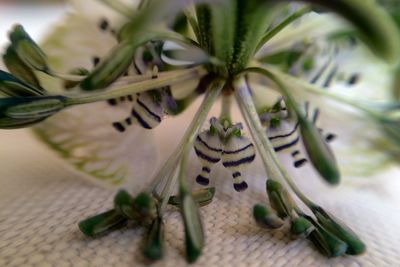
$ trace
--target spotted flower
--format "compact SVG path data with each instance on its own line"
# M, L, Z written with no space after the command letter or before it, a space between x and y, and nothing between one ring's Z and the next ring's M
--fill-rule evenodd
M328 184L339 184L342 172L358 175L371 173L399 159L400 128L393 74L400 58L400 40L395 25L378 5L356 0L324 1L304 1L302 5L294 1L179 1L72 1L73 9L40 48L19 24L10 30L10 44L2 56L8 71L0 71L0 127L8 130L35 125L36 134L74 166L93 180L130 188L139 179L150 180L150 184L134 197L122 189L116 194L113 209L82 221L78 226L86 235L95 236L125 225L129 221L149 229L143 255L153 260L163 256L163 218L167 204L178 206L185 226L186 257L190 263L196 260L204 247L204 235L198 207L211 203L216 188L206 187L190 193L186 179L192 179L203 186L208 186L219 163L231 173L234 191L246 191L250 179L241 172L245 166L251 168L253 160L259 157L265 170L268 205L254 205L254 219L261 227L278 228L289 222L293 235L310 239L321 253L329 257L362 253L366 246L354 233L302 193L292 180L277 154L285 152L296 169L310 164ZM167 118L177 117L198 99L203 99L177 147L152 177L150 173L156 158L153 130L168 122ZM188 175L187 170L190 149L195 151L202 168L197 175ZM314 213L309 215L292 200L291 191ZM221 114L206 121L210 111L216 102L221 104ZM241 117L236 115L234 103L239 107ZM172 196L177 181L179 194ZM281 182L289 185L291 192Z

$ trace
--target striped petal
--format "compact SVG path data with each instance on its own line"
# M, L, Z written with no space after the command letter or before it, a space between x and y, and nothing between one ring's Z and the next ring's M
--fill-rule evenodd
M127 98L125 102L118 98L118 106L105 102L83 105L63 112L39 125L35 130L39 137L69 163L93 181L99 182L103 185L124 186L128 184L134 184L135 180L150 176L153 164L157 161L156 147L152 133L138 126L134 126L125 133L121 133L112 128L112 123L129 115L132 104ZM48 56L49 64L59 72L67 72L74 68L81 68L92 69L98 62L117 42L113 34L106 30L97 23L92 23L100 20L84 17L77 13L70 13L65 19L47 38L43 43L43 48ZM57 92L64 90L60 81L51 78L41 77L42 82L45 87Z

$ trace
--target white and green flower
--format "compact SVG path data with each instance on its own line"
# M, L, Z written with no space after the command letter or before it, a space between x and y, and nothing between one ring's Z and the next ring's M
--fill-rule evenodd
M204 238L197 206L209 203L214 195L214 188L205 188L190 195L185 178L189 152L193 147L202 164L202 171L197 177L197 183L208 185L211 169L220 161L232 174L235 191L244 191L248 186L240 171L258 156L263 163L267 179L267 192L271 207L255 206L254 216L259 224L265 227L281 226L286 218L292 222L292 231L299 236L307 236L327 257L362 253L366 247L357 237L304 195L291 180L277 153L288 153L294 167L299 168L309 162L328 184L338 184L342 174L360 176L370 175L398 161L400 156L400 105L396 99L395 74L400 58L400 38L395 25L380 7L371 1L351 0L328 1L310 0L301 5L292 1L253 0L249 1L176 1L104 1L71 1L73 9L39 48L20 25L12 29L10 36L10 45L2 57L10 73L0 71L0 127L5 129L26 127L39 123L35 128L37 135L80 171L102 183L126 187L133 186L138 178L153 181L143 193L134 198L124 191L117 193L114 209L84 221L79 225L85 234L93 236L123 225L128 219L149 227L149 235L144 254L149 258L158 260L162 255L163 214L168 203L180 207L185 227L188 262L194 262L204 246ZM166 116L177 116L204 94L203 101L177 148L151 179L149 170L156 162L156 148L151 129L157 127ZM313 213L316 219L309 217L292 201L289 192L277 181L282 179ZM232 113L234 97L254 142L242 134L243 126ZM209 128L200 132L210 110L221 98L221 116L211 118ZM175 185L179 180L179 196L171 197ZM321 10L329 10L336 13L325 13Z

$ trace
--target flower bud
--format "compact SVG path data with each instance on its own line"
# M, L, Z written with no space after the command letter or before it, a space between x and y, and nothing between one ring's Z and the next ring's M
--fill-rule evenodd
M95 237L101 235L118 228L125 226L126 222L127 222L126 218L113 209L86 219L80 222L79 225L80 230L86 235L91 237Z
M316 127L309 121L301 116L299 116L299 122L301 134L305 148L310 159L313 165L320 174L328 183L333 184L338 184L340 180L340 173L334 155L322 136Z
M294 206L294 203L292 199L288 193L286 189L284 189L282 185L278 182L274 180L270 179L268 179L266 184L267 186L267 192L271 207L275 210L277 211L277 215L281 218L283 219L289 216L290 213Z
M158 218L154 219L152 224L149 230L147 240L144 247L143 251L143 255L147 258L151 260L158 260L162 258L164 253L164 245L165 241L164 236L165 229L164 224L162 220L162 218Z
M280 218L270 209L260 204L256 204L253 208L253 216L258 224L260 226L265 228L274 229L279 228L284 225L284 221Z
M31 38L25 31L21 25L16 25L12 30L10 34L10 38L13 48L20 59L26 64L32 68L41 71L46 72L50 71L47 64L45 54L40 48Z
M215 194L215 187L210 187L206 188L203 188L192 192L192 196L195 202L201 207L205 206L211 203ZM180 204L180 197L178 196L171 196L169 199L168 204L174 205L175 206L179 206Z
M315 228L312 223L305 218L301 216L292 220L291 225L291 231L295 236L302 237L307 237Z
M9 73L0 70L0 96L3 95L13 97L21 96L19 97L32 96L38 96L43 95L43 90L39 88L35 88L35 87L21 80Z

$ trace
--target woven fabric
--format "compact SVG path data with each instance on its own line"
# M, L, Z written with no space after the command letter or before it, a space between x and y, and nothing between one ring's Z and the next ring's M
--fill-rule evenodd
M111 208L114 191L96 186L89 182L34 137L31 131L0 131L1 148L0 156L0 266L119 266L149 266L141 255L140 247L145 233L143 229L123 229L97 239L85 238L76 225L81 219ZM368 248L364 255L356 257L348 256L330 259L321 256L308 240L292 240L287 233L287 228L271 231L259 228L251 217L251 208L255 203L267 201L264 189L265 178L259 160L245 174L250 189L240 194L233 190L230 174L222 168L214 169L212 182L217 188L215 199L211 204L201 209L206 236L206 245L203 254L193 266L400 266L400 257L398 251L400 240L399 170L393 170L379 177L361 182L347 179L340 188L328 188L312 175L309 167L296 171L297 183L315 201L353 228L366 243ZM171 207L166 216L166 254L164 259L151 266L185 266L183 225L178 211ZM178 140L176 130L184 125L183 119L169 120L156 132L157 140L160 140L161 160L165 159ZM193 180L200 167L193 154L188 179ZM149 180L137 180L136 191L143 187Z

